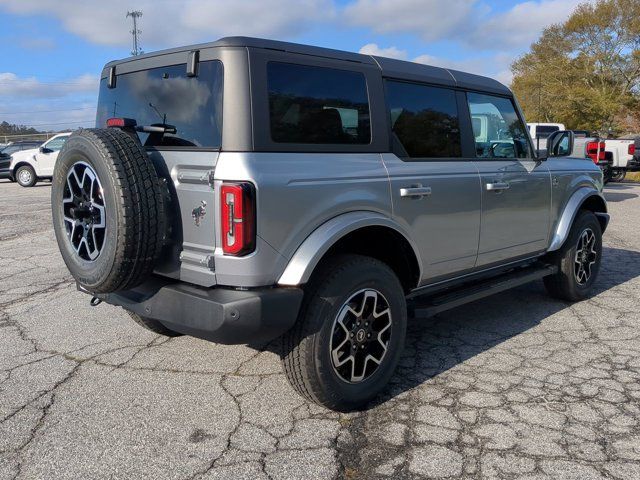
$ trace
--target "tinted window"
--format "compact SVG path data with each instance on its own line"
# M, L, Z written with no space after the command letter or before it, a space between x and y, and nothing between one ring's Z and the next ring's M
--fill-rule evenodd
M371 141L369 108L366 81L364 75L356 72L320 67L271 62L267 65L271 139L275 142L286 143L326 144L367 144Z
M534 135L538 138L548 138L553 132L558 131L560 130L558 126L542 126L538 125L540 126L536 126L536 135Z
M104 127L107 119L115 117L131 118L136 120L138 125L168 124L176 128L176 134L167 133L163 135L138 132L141 142L146 146L220 147L222 127L222 99L223 67L219 61L206 61L199 64L197 77L186 77L186 64L164 67L118 75L115 88L109 89L104 78L101 82L97 118L97 127Z
M461 144L455 92L449 89L425 86L401 82L389 81L387 85L387 102L389 107L392 130L409 157L433 158L454 157L461 157Z
M472 125L475 138L476 156L482 158L531 158L531 151L524 124L520 120L510 99L475 93L468 93L467 96L472 119Z

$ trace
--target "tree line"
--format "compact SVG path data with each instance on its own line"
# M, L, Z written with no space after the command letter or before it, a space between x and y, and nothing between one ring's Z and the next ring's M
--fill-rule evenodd
M565 22L548 27L526 53L512 64L513 81L512 88L520 102L528 122L560 122L570 129L588 130L604 135L640 134L640 0L598 0L579 5Z

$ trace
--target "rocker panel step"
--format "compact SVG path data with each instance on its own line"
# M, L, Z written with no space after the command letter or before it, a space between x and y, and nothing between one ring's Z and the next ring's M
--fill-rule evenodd
M408 308L415 318L427 318L447 310L517 287L558 272L557 266L545 264L535 264L535 265L519 269L493 278L469 284L428 297L416 298Z

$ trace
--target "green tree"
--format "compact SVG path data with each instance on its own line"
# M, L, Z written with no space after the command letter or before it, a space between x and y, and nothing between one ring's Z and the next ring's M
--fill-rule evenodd
M640 0L599 0L593 3L580 4L566 22L546 28L528 52L513 63L512 70L514 77L512 86L529 121L550 122L562 122L570 129L583 129L605 133L621 133L629 123L629 117L640 117Z

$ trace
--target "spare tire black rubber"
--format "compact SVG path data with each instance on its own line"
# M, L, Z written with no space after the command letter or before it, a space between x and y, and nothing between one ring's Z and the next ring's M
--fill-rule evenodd
M130 289L140 284L152 271L162 249L165 233L165 214L163 186L151 161L139 141L126 133L116 129L83 129L71 135L59 155L54 171L51 197L53 222L57 242L64 261L76 281L85 289L94 293L106 293Z

